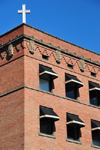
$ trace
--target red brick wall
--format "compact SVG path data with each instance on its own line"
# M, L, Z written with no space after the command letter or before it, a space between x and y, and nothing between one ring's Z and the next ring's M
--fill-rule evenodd
M15 36L18 36L24 34L23 26L19 27L21 28L17 28L14 30L12 30L5 34L1 35L0 40L0 44L4 44L8 42L8 41L13 39L17 37Z
M83 101L81 102L89 103L89 88L88 81L91 81L100 84L100 82L99 78L100 74L99 67L85 62L85 71L83 72L80 71L80 62L79 60L71 57L72 60L74 65L73 69L69 69L62 56L61 64L57 64L55 59L56 55L54 50L52 56L51 54L51 50L49 50L44 47L41 49L38 44L38 48L40 49L37 49L37 43L35 46L35 52L32 56L27 49L27 51L25 51L25 75L25 84L32 87L39 88L39 64L43 64L44 65L52 68L54 72L56 72L58 74L58 78L54 80L55 89L53 89L53 93L63 96L65 96L65 73L68 73L74 75L82 82L83 82L84 86L83 87L79 89L80 97L79 95L78 100ZM44 49L45 51L45 48L50 57L49 56L49 60L46 60L42 58L42 54ZM94 67L96 71L97 68L97 72L96 77L91 76L91 71L90 71L92 67ZM86 98L83 97L85 96ZM41 54L40 52L41 51ZM34 79L36 80L33 80Z
M52 150L50 149L57 150L62 150L69 149L82 150L95 149L91 147L92 142L91 135L91 119L99 120L100 122L100 117L98 109L94 108L75 102L69 101L65 99L54 96L40 92L28 89L25 89L25 150L33 149L40 150ZM56 139L40 136L37 134L40 132L39 119L39 105L50 107L59 115L60 119L59 121L55 122L56 127L56 131L54 134L56 137ZM66 124L66 112L72 113L78 115L84 121L86 126L83 128L81 128L81 132L82 136L80 139L80 140L82 143L82 145L71 143L66 141L67 137Z
M2 96L4 97L0 97L0 150L23 150L24 148L24 90L22 89L19 90L9 94ZM0 60L0 94L5 94L5 93L20 87L24 85L24 57L20 57L22 54L23 56L23 51L22 51L18 53L14 53L14 55L8 62L5 57L3 60ZM18 58L19 57L20 58L16 59L16 54Z
M56 61L56 51L50 48L48 48L39 44L35 43L35 51L33 55L29 53L29 41L24 39L23 41L19 41L15 46L14 56L8 61L4 55L4 59L0 59L0 94L4 93L19 87L25 85L38 90L34 90L26 88L19 90L4 96L0 100L0 113L1 117L0 126L0 150L18 150L22 149L29 150L61 150L70 149L81 150L85 149L87 150L91 149L95 149L91 147L92 142L91 131L91 119L94 119L100 121L100 110L97 108L91 107L87 105L72 101L65 98L65 73L68 73L77 76L78 79L83 82L84 86L79 89L79 94L78 101L83 102L89 104L89 92L88 81L92 81L100 84L100 71L99 67L89 63L85 62L85 71L83 72L80 71L80 60L71 56L66 55L62 53L61 56L61 62L59 65ZM95 61L99 61L100 56L68 43L66 43L27 26L25 25L20 27L14 31L14 30L7 35L2 36L0 39L1 43L6 43L10 39L15 38L17 34L20 35L23 33L30 36L34 36L37 39L43 39L43 41L47 43L51 43L55 46L59 46L63 49L67 49L71 52L75 52L79 55L84 55L85 58L90 58ZM55 122L56 127L56 131L54 134L56 137L56 139L49 138L37 135L40 131L39 122L39 105L41 105L53 108L55 112L59 115L60 119L59 121ZM81 129L82 135L80 139L82 145L71 143L66 141L67 136L66 125L66 112L72 113L78 115L84 121L86 126ZM63 97L56 96L38 91L39 87L39 63L49 67L52 67L53 71L58 74L58 78L54 80L54 85L55 87L52 92L55 94L62 96ZM41 57L45 50L49 56L49 60L46 60ZM74 65L73 69L68 68L67 63L71 60ZM90 73L94 67L96 72L96 77L92 77ZM18 46L18 51L16 50L16 46ZM26 135L23 138L23 133ZM22 48L21 43L23 46Z
M24 82L24 57L22 57L20 58L15 60L5 65L0 68L0 79L1 77L0 86L1 84L0 89L0 94L2 94L9 91L19 87L22 86L23 86Z
M0 150L23 150L24 148L24 117L24 89L20 90L5 96L1 98L0 99Z
M65 99L54 96L44 93L29 89L25 89L25 150L32 149L51 150L51 149L55 150L74 149L80 150L87 149L85 150L91 149L95 149L91 147L92 142L91 129L91 119L94 119L100 121L99 114L99 109L95 108L82 104ZM60 64L58 68L56 62L51 61L53 65L49 64L49 61L45 60L44 60L40 57L39 56L40 61L35 59L35 53L32 58L25 56L25 84L31 87L38 88L39 88L39 64L42 64L52 68L58 75L58 78L54 80L55 90L54 88L53 93L63 96L65 96L65 72L77 76L78 79L83 82L84 86L79 89L79 93L80 95L78 99L78 100L89 104L89 91L88 82L89 80L98 83L95 78L91 77L92 76L87 77L85 73L81 73L77 66L77 70L73 70L69 71L69 70L70 69L65 66L63 66L64 69L60 68ZM39 105L40 105L53 108L55 112L59 115L60 119L60 120L55 123L56 125L56 131L54 134L56 137L56 139L46 138L48 137L43 137L38 135L40 129L39 122ZM67 136L66 125L66 112L72 113L78 115L84 121L86 125L85 127L81 129L82 137L79 139L82 143L82 145L78 145L73 143L67 142L66 141ZM52 56L50 59L52 60Z

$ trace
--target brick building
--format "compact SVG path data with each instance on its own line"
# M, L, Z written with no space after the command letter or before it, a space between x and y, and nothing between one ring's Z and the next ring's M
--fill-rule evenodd
M0 36L0 150L69 150L95 150L96 148L100 149L100 95L100 85L100 55L96 53L76 45L63 40L54 36L32 27L26 24L22 24Z

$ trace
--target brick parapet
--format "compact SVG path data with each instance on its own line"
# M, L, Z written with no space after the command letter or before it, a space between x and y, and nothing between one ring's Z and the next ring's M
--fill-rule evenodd
M59 66L61 67L65 67L66 69L67 64L72 64L75 69L77 67L75 66L76 64L79 68L81 74L81 60L84 60L84 68L86 74L87 71L91 73L92 72L98 74L99 70L100 70L99 68L100 64L89 59L87 59L81 56L79 56L74 53L72 53L66 50L66 51L61 49L58 47L52 46L51 44L45 43L41 40L33 39L35 38L24 35L22 35L20 36L16 38L11 41L10 41L2 46L1 45L1 49L0 58L1 58L0 63L1 66L19 57L23 55L27 55L34 58L41 59L41 57L42 55L46 53L47 54L49 58L53 56L53 61L50 62L50 63L58 65ZM8 54L8 47L11 42L13 45L13 49L14 53L13 57L9 58L7 54ZM33 40L35 42L35 46L34 53L33 55L29 53L30 47L30 40ZM59 63L60 63L59 65L57 64L57 60L56 52L59 51L61 52L61 58ZM38 55L36 56L37 52L35 51L38 51ZM86 75L89 76L89 73ZM38 56L40 55L41 53L41 56ZM55 61L56 63L53 62Z
M20 35L15 36L17 37L11 40L10 38L8 42L0 45L0 49L1 53L7 50L3 49L6 47L7 49L6 45L7 46L11 43L13 43L19 40L20 39L25 38L26 39L35 41L35 42L40 44L41 45L51 48L51 49L60 51L62 53L67 54L65 55L70 55L76 58L85 60L86 61L93 64L100 66L100 63L97 61L93 61L92 58L86 58L82 55L76 54L75 52L73 53L69 51L67 50L69 49L61 49L58 45L57 47L53 45L50 43L45 43L42 39L38 40L40 39L35 39L34 36L30 36L23 34L22 35L18 36ZM99 55L100 54L94 53L95 55Z

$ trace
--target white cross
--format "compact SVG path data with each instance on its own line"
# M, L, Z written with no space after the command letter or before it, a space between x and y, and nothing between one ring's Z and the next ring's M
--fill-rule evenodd
M26 23L26 13L30 13L30 10L26 10L25 8L25 4L22 5L22 10L18 10L18 13L22 13L23 15L23 23Z

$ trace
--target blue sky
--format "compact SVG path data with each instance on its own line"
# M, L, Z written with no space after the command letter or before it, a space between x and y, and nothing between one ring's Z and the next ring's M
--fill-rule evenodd
M22 22L22 15L18 14L18 10L22 10L22 4L26 4L26 9L30 9L31 13L26 15L26 23L32 26L44 31L61 38L70 42L99 53L100 53L100 0L16 0L18 1L10 0L0 0L0 35L21 24Z

